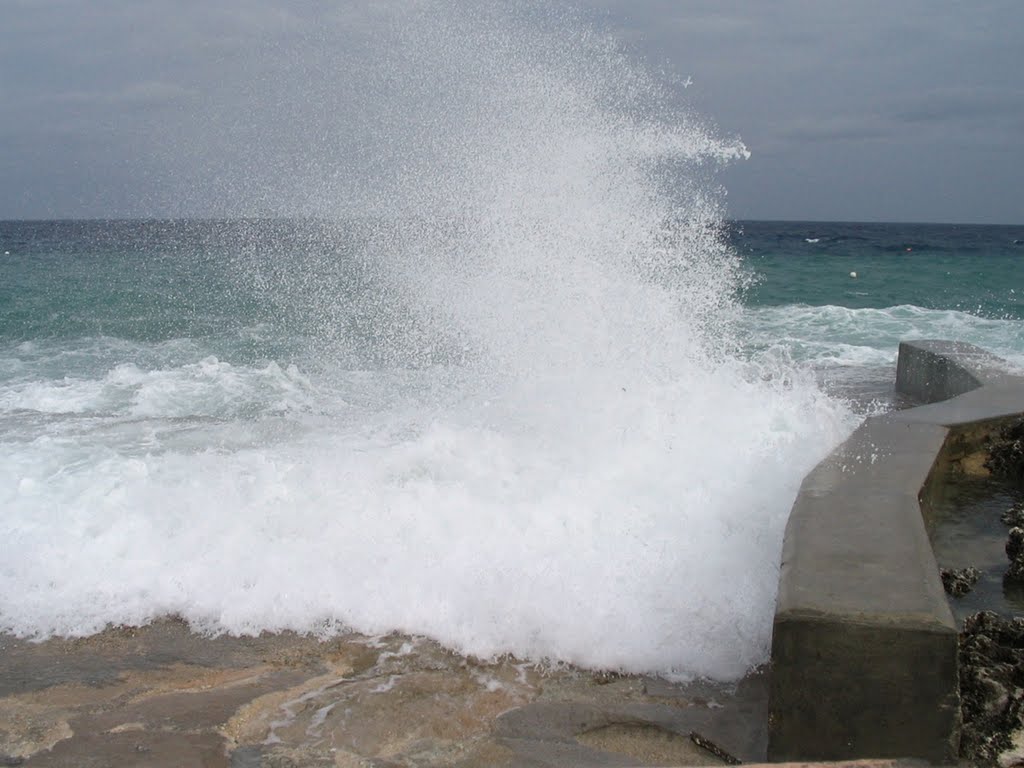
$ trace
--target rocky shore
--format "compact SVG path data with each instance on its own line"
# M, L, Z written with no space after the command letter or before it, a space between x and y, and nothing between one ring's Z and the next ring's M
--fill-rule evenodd
M766 707L764 679L756 674L732 689L698 683L674 684L661 679L593 673L569 667L546 668L509 658L489 662L460 656L424 639L398 635L374 638L352 635L324 641L287 634L245 638L196 636L182 623L168 619L143 628L110 630L89 638L34 643L0 636L0 765L249 768L446 766L683 765L720 764L733 757L749 762L764 759Z
M1024 619L1018 617L1010 619L985 611L967 618L960 636L960 689L963 724L960 749L961 757L975 765L997 765L1006 767L1024 764Z

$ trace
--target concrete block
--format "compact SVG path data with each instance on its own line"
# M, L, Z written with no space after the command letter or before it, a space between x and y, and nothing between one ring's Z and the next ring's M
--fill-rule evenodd
M920 510L918 495L944 442L946 429L931 424L906 424L887 416L869 419L850 438L805 478L786 529L773 637L768 755L770 760L835 760L862 757L919 757L935 762L954 762L958 743L957 631L944 594Z
M829 616L799 616L791 613L777 617L773 642L772 711L769 722L769 760L839 760L867 756L895 758L911 756L939 764L956 764L959 744L960 711L956 680L958 674L956 633L951 628L918 625L906 620L857 622Z
M985 350L970 343L939 340L902 341L899 346L895 391L909 396L921 403L932 403L950 399L985 385L999 383L1007 373L1006 362Z
M1024 380L1004 361L971 344L928 340L900 343L896 390L927 405L868 420L805 478L797 497L785 533L773 638L769 694L769 760L845 760L859 758L918 758L937 763L956 763L960 729L957 635L924 525L921 501L930 495L933 478L953 462L968 463L993 429L1024 412Z

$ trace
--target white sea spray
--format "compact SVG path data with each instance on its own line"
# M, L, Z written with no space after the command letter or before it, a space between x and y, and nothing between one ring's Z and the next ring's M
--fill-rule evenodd
M0 628L24 636L79 635L176 613L204 632L400 630L430 636L457 650L485 657L501 653L631 671L734 679L767 657L783 529L801 477L851 428L855 418L788 359L739 355L739 260L723 241L715 170L746 152L739 141L721 139L616 45L570 13L476 3L469 6L415 4L394 19L387 48L361 76L376 96L365 104L379 131L364 151L382 157L380 175L361 184L358 203L374 215L356 254L368 284L361 293L333 293L331 253L261 261L260 243L238 243L238 287L302 328L296 348L316 350L316 373L280 362L244 365L210 355L141 367L125 357L91 375L43 383L22 379L0 401L19 433L0 443L0 501L6 557L0 567Z

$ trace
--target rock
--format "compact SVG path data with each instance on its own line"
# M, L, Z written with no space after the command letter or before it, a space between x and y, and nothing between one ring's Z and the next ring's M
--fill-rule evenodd
M954 597L960 597L970 592L980 577L980 572L977 568L971 567L960 569L948 569L944 568L940 570L940 574L944 589L950 595Z
M1004 619L991 612L982 612L966 618L959 642L961 705L963 721L961 741L961 757L978 765L997 765L1001 754L1014 748L1015 735L1024 725L1024 618Z
M1024 584L1024 559L1019 559L1012 562L1004 574L1003 578L1004 584Z
M624 674L593 673L566 665L548 667L507 656L486 660L463 656L422 637L341 635L326 639L289 634L212 638L193 635L182 621L164 620L143 628L111 628L93 637L29 642L0 633L0 767L7 765L250 768L467 768L473 766L554 768L569 765L699 764L703 760L720 763L686 737L695 728L748 762L763 759L767 713L767 677L755 674L732 688L698 681L688 684Z
M1005 550L1008 558L1012 561L1017 559L1024 550L1024 528L1020 527L1012 527L1008 533L1008 537L1005 546Z
M1021 418L1000 430L998 434L989 441L989 456L984 465L996 476L1003 478L1019 484L1024 484L1024 418Z
M1005 546L1006 554L1010 561L1010 565L1004 576L1004 583L1024 583L1024 527L1015 527L1010 529Z
M1001 521L1005 524L1012 527L1024 527L1024 502L1017 502L1001 515Z

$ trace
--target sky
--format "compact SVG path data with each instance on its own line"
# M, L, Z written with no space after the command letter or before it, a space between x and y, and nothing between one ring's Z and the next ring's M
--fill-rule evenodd
M371 179L376 164L402 158L409 135L380 140L379 125L398 126L404 118L378 109L373 95L391 88L389 78L423 74L383 64L402 58L401 46L415 45L416 28L401 28L412 6L420 13L458 13L468 5L438 0L363 0L352 2L248 0L0 0L0 218L78 218L217 214L323 213L323 200L346 196L353 179ZM751 155L719 172L729 216L740 219L1024 223L1024 4L1016 0L757 0L579 0L578 23L608 33L722 136L741 138ZM426 80L419 98L431 98Z

